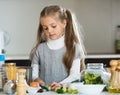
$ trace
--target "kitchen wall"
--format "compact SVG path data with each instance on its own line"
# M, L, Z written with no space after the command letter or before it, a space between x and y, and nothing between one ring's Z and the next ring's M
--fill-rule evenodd
M114 53L114 40L115 30L117 25L120 24L120 0L0 0L0 27L9 32L11 39L9 45L5 47L6 51L6 55L29 55L30 51L33 47L35 43L36 37L36 33L38 25L40 12L44 6L51 4L58 4L66 8L70 8L76 15L80 24L82 25L84 37L84 42L87 53L94 53L92 54L98 53L96 54L105 53Z

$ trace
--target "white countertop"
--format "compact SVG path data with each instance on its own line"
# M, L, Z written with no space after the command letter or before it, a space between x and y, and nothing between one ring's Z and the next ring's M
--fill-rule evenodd
M80 94L82 93L76 94L58 94L54 92L44 92L42 93L38 93L34 94L35 95L87 95L85 94ZM101 93L96 95L120 95L120 93L114 93L103 92ZM6 95L8 94L4 94L0 93L0 95ZM29 95L33 95L33 94L26 94ZM14 95L16 95L15 93ZM89 95L90 95L90 94L89 93Z
M21 60L20 59L24 60L25 58L25 60L28 59L29 59L29 55L6 55L6 60L19 60L17 59Z
M120 58L120 54L89 54L85 57L88 58ZM6 60L14 60L12 59L16 60L20 59L18 60L22 59L22 60L26 59L24 60L29 59L29 55L6 55Z
M88 58L120 58L120 54L89 54L85 57Z
M86 95L86 94L58 94L54 92L45 92L45 93L38 93L34 95ZM120 93L117 94L109 93L108 92L102 92L102 93L100 93L99 95L120 95ZM27 94L27 95L30 95L30 94ZM90 94L89 94L90 95ZM98 94L97 95L98 95Z
M86 95L86 94L81 94L79 93L79 94L58 94L54 92L45 92L45 93L38 93L34 95ZM99 94L99 95L120 95L120 93L117 94L109 93L108 92L103 92ZM89 94L89 95L91 95ZM28 94L29 95L29 94ZM98 95L98 94L97 95Z

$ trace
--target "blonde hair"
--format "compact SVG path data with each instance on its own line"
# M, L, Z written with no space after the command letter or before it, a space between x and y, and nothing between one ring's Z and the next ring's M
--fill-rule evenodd
M66 20L67 24L66 23L65 34L65 41L66 51L63 57L63 62L69 74L70 70L70 69L72 65L73 61L75 57L76 51L76 44L79 44L79 47L81 55L84 61L85 56L84 49L81 37L79 35L80 31L81 32L78 28L76 24L75 18L74 14L73 16L70 10L66 10L63 8L59 6L55 5L52 6L48 6L43 9L40 15L40 18L52 15L54 15L58 14L58 16L61 21ZM31 53L33 54L32 59L34 55L37 48L40 43L46 42L46 40L47 40L45 35L43 31L43 28L40 22L39 21L39 25L37 35L37 39L36 46L32 49ZM84 68L85 66L84 62L82 62L82 66L80 67Z

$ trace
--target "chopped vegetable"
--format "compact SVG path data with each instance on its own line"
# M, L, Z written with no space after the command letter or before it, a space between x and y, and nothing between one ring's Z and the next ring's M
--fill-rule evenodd
M65 87L63 88L56 88L55 92L63 94L64 93L66 93L66 88Z
M76 89L74 89L73 92L73 94L78 94L78 90Z
M47 91L51 91L51 87L49 85L45 85L45 87L49 90Z
M71 94L73 91L73 89L69 87L67 90L67 93Z
M70 88L63 87L61 88L56 88L55 92L61 94L67 93L72 94L78 94L78 90L77 89L73 89L69 87Z
M39 87L39 83L37 82L31 82L30 85L32 87Z
M96 74L92 74L94 73L90 74L92 73L86 73L83 78L82 81L84 81L84 84L103 84L103 81L100 75Z

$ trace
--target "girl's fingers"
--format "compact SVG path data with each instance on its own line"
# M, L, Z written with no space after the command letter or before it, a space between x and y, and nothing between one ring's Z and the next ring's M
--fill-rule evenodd
M52 90L55 90L57 88L61 88L61 84L55 82L50 85Z
M39 81L40 86L41 85L45 85L46 84L42 81Z

